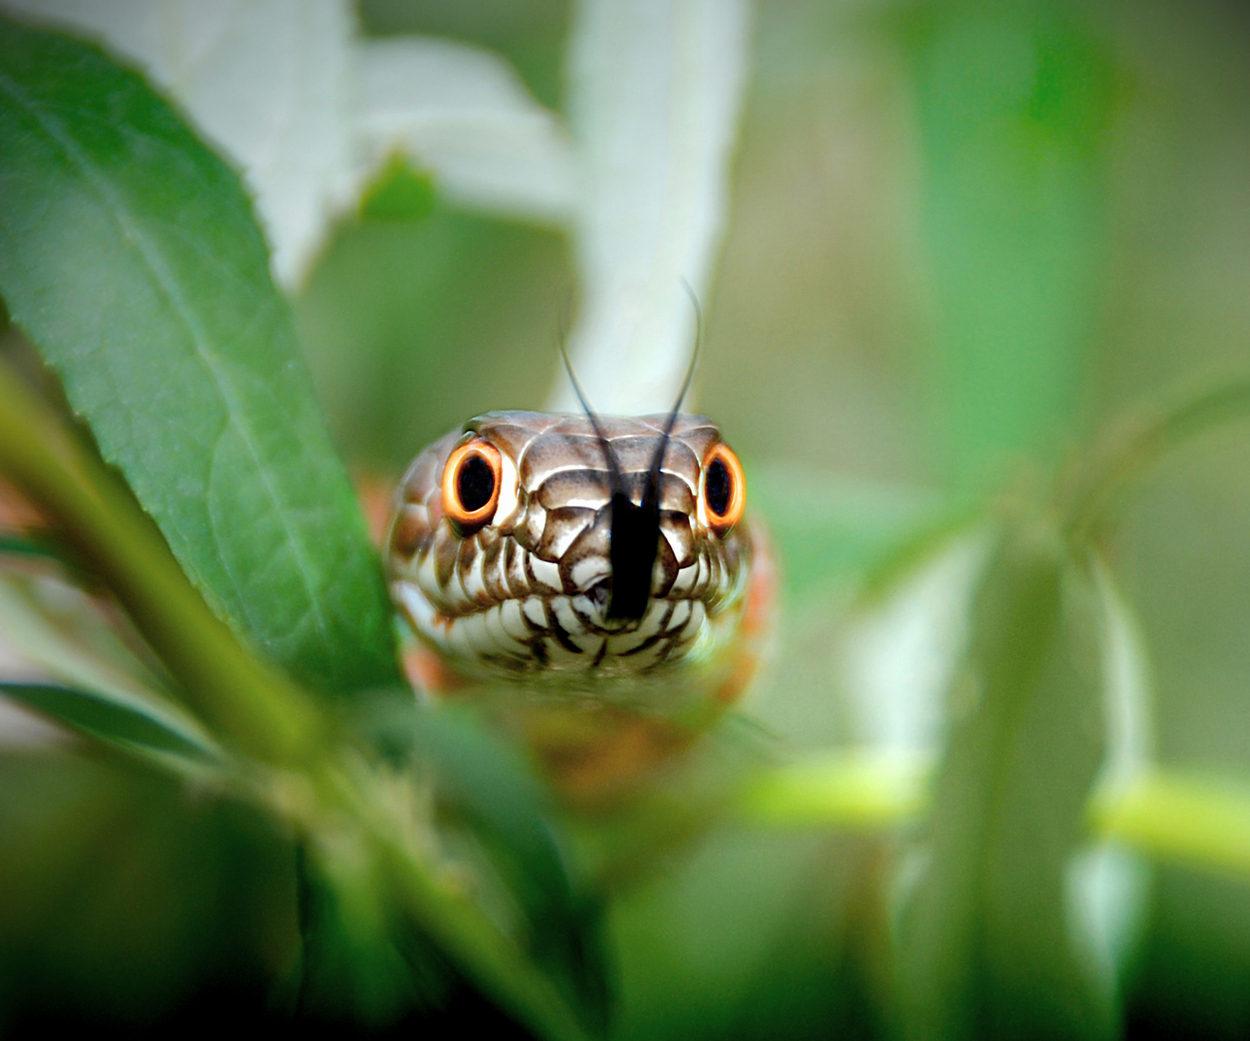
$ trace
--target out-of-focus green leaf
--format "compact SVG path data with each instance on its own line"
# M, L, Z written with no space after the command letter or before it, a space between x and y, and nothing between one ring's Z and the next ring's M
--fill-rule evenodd
M65 683L0 683L1 693L72 728L131 751L153 754L164 766L198 769L217 758L217 747L195 720L173 703L154 692L160 682L113 633L99 614L98 604L76 590L50 582L28 583L16 578L0 578L0 631L26 661Z
M290 838L270 818L245 804L217 798L198 785L192 795L182 782L117 756L68 755L60 751L0 756L0 887L8 896L0 902L0 1020L16 1035L25 1016L84 1019L107 1031L108 1022L153 1023L218 980L230 980L261 1009L266 990L284 973L298 949Z
M35 537L6 533L0 533L0 554L6 554L21 557L28 557L43 560L59 561L63 558L55 545L51 542Z
M1065 921L1064 869L1083 832L1086 800L1102 758L1104 741L1098 637L1101 614L1093 585L1048 526L1020 522L1007 527L974 602L967 662L950 695L954 732L935 786L923 873L904 907L899 940L901 997L907 1035L917 1038L1026 1037L1103 1037L1111 1030L1113 1018L1072 946Z
M431 212L434 202L434 187L430 176L417 172L400 154L394 154L366 188L360 202L361 217L385 221L413 221L422 219Z
M120 68L90 46L5 21L0 36L0 287L11 315L60 376L71 404L89 423L105 458L120 468L192 580L230 626L302 679L321 689L350 690L396 680L389 610L380 574L350 485L325 433L299 353L288 308L270 282L265 245L238 177L200 143L170 107L133 72Z
M80 586L91 587L98 584L99 578L85 563L81 553L76 553L65 540L47 531L36 530L27 532L0 532L0 565L17 563L20 570L29 570L33 567L37 571L61 575ZM28 567L22 568L20 562L24 562Z
M923 220L936 312L938 425L943 464L958 485L977 483L1014 454L1055 450L1078 402L1083 354L1095 320L1104 248L1103 139L1111 109L1115 75L1107 46L1083 20L1083 9L1053 0L1025 0L989 5L974 0L930 4L911 26L919 123L923 148Z
M550 811L549 798L516 750L500 742L454 709L425 709L415 703L410 695L402 699L377 699L361 718L361 725L372 741L392 755L415 755L418 761L432 768L442 797L493 830L544 879L544 888L569 892L570 881L546 815Z
M587 1037L585 1021L517 939L504 933L459 879L431 857L427 842L423 848L414 835L411 814L387 823L373 821L366 843L394 914L392 920L431 938L468 978L524 1024L542 1036L573 1041ZM365 792L365 806L377 807L388 800L377 795L377 786L372 784L373 792ZM361 847L345 850L351 857L358 857Z
M536 961L557 979L591 1022L605 1023L608 985L601 942L598 901L582 890L570 875L567 856L557 840L550 797L519 754L454 709L423 710L408 697L402 700L377 700L363 722L372 742L395 754L415 754L417 761L430 768L440 800L468 820L525 915L527 940Z
M145 685L153 688L158 685L150 670L110 627L96 600L80 590L59 580L42 577L33 580L18 573L0 571L0 632L18 657L71 685L100 689L119 689L137 695Z
M112 696L57 685L0 682L0 693L59 722L107 742L124 747L200 760L211 759L214 753L204 740L147 705L125 703Z
M301 933L303 942L300 982L293 997L300 1012L319 1018L356 1022L374 1030L389 1026L414 1008L426 1007L440 1000L454 978L454 972L423 937L410 929L405 936L389 918L384 896L370 864L350 842L339 842L334 849L322 841L314 856L302 855L299 868Z

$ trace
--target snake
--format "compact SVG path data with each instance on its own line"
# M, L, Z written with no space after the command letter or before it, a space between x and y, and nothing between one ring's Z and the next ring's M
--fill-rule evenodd
M408 661L416 686L438 697L474 683L502 687L529 704L536 699L604 708L619 736L629 718L647 730L646 744L672 744L671 734L696 732L740 697L756 669L765 637L773 586L766 541L746 510L746 480L741 463L710 418L684 413L632 416L599 416L502 410L477 416L429 445L416 456L398 485L384 551L391 598L417 641Z

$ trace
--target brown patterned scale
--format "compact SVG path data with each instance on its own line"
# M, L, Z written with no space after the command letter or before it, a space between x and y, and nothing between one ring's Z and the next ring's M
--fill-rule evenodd
M711 421L697 415L677 415L664 450L658 480L659 531L648 597L639 617L621 617L613 610L612 485L607 450L617 459L621 489L636 506L642 503L649 469L663 441L667 416L599 417L606 446L586 416L513 411L485 413L426 448L412 463L398 491L386 552L392 597L422 642L458 675L483 677L517 676L590 687L615 678L665 674L678 667L727 660L747 603L753 544L741 516L746 491L740 466Z

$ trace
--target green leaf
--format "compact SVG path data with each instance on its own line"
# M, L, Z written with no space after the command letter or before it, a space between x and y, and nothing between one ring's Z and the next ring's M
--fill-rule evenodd
M929 5L915 22L913 51L918 123L923 151L922 215L935 307L937 355L931 382L938 398L934 437L949 475L961 487L975 486L1018 453L1054 455L1077 411L1086 350L1095 325L1106 238L1103 142L1112 111L1116 73L1108 47L1079 6L1037 0L987 5L976 0L955 0Z
M536 961L557 980L588 1021L601 1025L606 1019L607 972L599 942L599 906L576 886L551 821L553 809L550 798L520 754L479 725L473 716L451 708L429 709L415 704L410 695L402 698L379 698L366 705L360 726L374 745L395 756L415 755L419 763L432 769L435 787L443 803L468 821L527 918L529 947Z
M0 566L21 561L37 567L41 571L61 574L80 587L89 587L99 582L99 576L87 565L80 548L73 547L63 533L40 530L27 532L0 532Z
M178 726L173 720L140 703L127 704L114 696L50 684L0 683L0 693L63 724L114 745L205 761L215 757L210 747L189 731Z
M951 692L953 731L947 756L935 783L924 871L904 909L899 942L903 1008L910 1037L1103 1037L1112 1029L1112 1013L1073 946L1066 926L1065 869L1084 832L1086 800L1103 756L1104 735L1098 638L1103 613L1089 576L1071 560L1058 536L1047 527L1019 522L1007 527L975 599L966 666Z
M21 659L60 683L111 697L130 705L163 701L154 691L160 687L160 681L109 626L99 612L99 604L71 587L45 580L35 583L0 574L0 630L6 642L19 651ZM162 703L168 714L180 711L169 703Z
M419 931L397 929L390 919L375 874L354 848L335 856L332 851L322 848L300 851L298 866L300 929L303 941L302 962L294 999L301 1014L325 1020L353 1020L374 1031L391 1025L411 1009L443 1003L455 977L430 943Z
M0 554L57 562L61 562L63 556L53 542L37 537L32 537L5 532L0 534Z
M395 153L365 189L360 202L361 217L382 221L418 221L428 216L434 206L434 186L429 176L415 170L403 156Z
M191 758L200 767L219 756L215 744L186 712L154 691L159 682L109 628L98 614L98 605L72 588L52 587L50 596L37 595L48 588L0 576L0 630L25 660L47 674L51 683L16 683L0 681L0 692L73 728L129 750L155 753L168 766L170 754L183 762Z
M567 1002L515 943L501 933L479 907L461 893L449 890L411 850L387 835L375 835L375 848L384 878L402 915L435 940L474 982L538 1036L569 1041L583 1041L588 1036Z
M388 601L353 491L328 439L299 353L287 305L270 282L266 248L239 179L134 72L119 67L91 46L5 21L0 24L0 291L13 318L60 376L73 408L89 423L104 457L120 469L188 574L221 618L301 680L323 689L348 690L394 681L397 675Z

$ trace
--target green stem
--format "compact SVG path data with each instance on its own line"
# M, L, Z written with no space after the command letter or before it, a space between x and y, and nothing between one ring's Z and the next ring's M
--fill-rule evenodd
M936 766L932 756L901 756L864 749L811 755L760 773L743 791L738 807L748 820L765 826L788 827L827 824L865 828L897 826L920 817L928 809L931 781Z
M6 367L0 365L0 473L58 522L70 542L89 560L130 615L140 632L177 678L188 701L228 742L269 762L290 764L304 759L315 746L317 719L303 694L288 681L255 660L211 611L184 575L152 521L138 507L126 489Z
M435 882L424 863L388 837L376 837L380 859L398 905L449 954L486 994L538 1035L556 1041L583 1041L586 1035L557 991L510 939L499 931L467 895L457 897Z
M209 609L179 568L155 526L117 481L47 408L0 365L0 472L59 523L69 541L90 561L181 684L193 706L238 747L270 763L296 767L291 773L276 772L269 781L289 777L292 791L307 793L296 798L262 782L258 797L281 816L313 832L347 814L361 827L359 842L372 848L399 908L428 932L486 992L542 1036L575 1041L585 1036L565 1002L516 945L490 922L467 893L459 895L438 879L422 857L403 840L403 827L386 820L384 793L367 785L361 793L324 759L317 714L300 690L253 659Z
M1124 786L1094 793L1085 812L1093 838L1114 841L1164 861L1250 883L1250 782L1177 770L1148 770ZM907 759L866 750L811 756L762 773L743 791L738 809L751 824L772 829L810 829L816 827L863 830L897 829L914 823L928 811L934 762L921 756Z
M1230 420L1250 418L1250 378L1241 377L1192 395L1126 426L1093 461L1069 497L1068 532L1073 539L1084 540L1104 526L1123 497L1155 463L1175 447Z
M1250 787L1224 778L1207 777L1178 771L1154 771L1144 774L1120 791L1095 795L1088 808L1088 817L1095 832L1158 858L1185 864L1250 883Z
M1116 841L1160 860L1177 863L1250 882L1250 782L1177 770L1147 770L1122 787L1094 792L1085 810L1092 838ZM746 821L763 828L836 828L866 830L893 829L913 824L928 811L935 763L927 757L901 757L868 749L808 757L761 773L743 792L738 808Z
M311 840L308 848L317 858L333 857L336 850L350 849L354 868L378 879L390 908L429 937L482 992L539 1036L557 1041L584 1041L586 1035L569 1005L517 944L494 924L473 899L472 887L463 877L440 870L439 860L419 833L422 826L375 772L360 769L362 764L350 761L338 766L327 763L302 774L303 781L293 789L272 792L273 802L284 808L286 816ZM345 817L354 823L350 843L320 841L337 831Z

